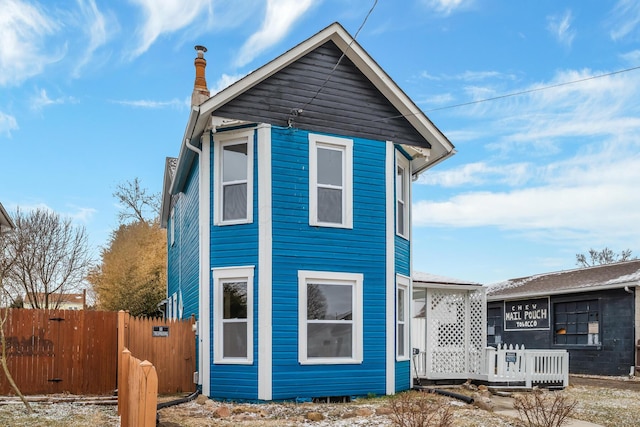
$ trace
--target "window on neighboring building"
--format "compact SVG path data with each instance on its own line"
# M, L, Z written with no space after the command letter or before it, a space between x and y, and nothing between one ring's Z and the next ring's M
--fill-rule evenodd
M409 286L410 282L408 277L398 275L396 278L397 289L396 296L396 355L397 359L409 359L409 335L408 337L409 327L408 323L409 315L408 311L409 309Z
M503 318L503 307L492 307L487 309L487 344L502 344Z
M305 364L325 364L362 363L362 293L363 275L352 273L340 273L309 271L299 271L299 362Z
M409 199L410 177L408 160L400 153L396 151L396 233L401 236L408 239L409 237L409 212L410 208Z
M315 134L309 134L309 204L310 224L320 226L352 228L352 159L353 141L349 139L333 137Z
M252 363L253 357L253 267L235 267L231 268L213 268L214 284L214 363Z
M216 167L216 179L217 177L215 219L216 225L227 225L252 222L253 190L252 180L253 172L253 131L245 132L216 135L216 154L217 158Z
M599 305L598 300L588 300L584 301L559 302L554 304L554 343L560 345L598 345L601 343L599 326Z

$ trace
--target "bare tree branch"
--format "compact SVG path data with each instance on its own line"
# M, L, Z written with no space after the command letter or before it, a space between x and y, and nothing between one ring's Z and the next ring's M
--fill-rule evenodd
M589 249L588 256L584 254L576 254L576 264L582 267L589 267L620 262L636 259L638 257L632 257L632 250L628 249L624 250L617 254L607 247L599 251L592 248Z
M128 181L119 184L113 194L118 201L122 208L118 215L120 223L124 224L133 221L137 221L147 223L154 220L159 216L160 202L160 193L149 194L145 188L141 188L139 180L137 177L132 181ZM152 215L150 219L148 215Z

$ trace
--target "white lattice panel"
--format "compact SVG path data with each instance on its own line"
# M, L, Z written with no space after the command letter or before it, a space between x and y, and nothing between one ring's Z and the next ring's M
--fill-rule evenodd
M485 295L483 289L473 290L463 290L431 288L426 290L426 316L414 319L412 338L412 346L420 348L424 357L420 372L434 378L467 378L474 374L482 374L484 367L484 349L486 345L485 327L486 321L486 307Z

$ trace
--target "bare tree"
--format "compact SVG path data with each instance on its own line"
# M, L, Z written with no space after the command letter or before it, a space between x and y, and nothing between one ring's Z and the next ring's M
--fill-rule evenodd
M8 366L7 357L5 327L10 311L8 306L14 302L11 295L5 287L5 278L12 269L15 263L17 253L21 251L21 247L17 243L13 232L0 232L0 307L4 307L0 312L0 362L4 373L9 383L14 391L20 398L25 406L27 413L32 413L33 411L29 403L24 396L15 382Z
M576 254L576 264L582 267L589 267L620 262L636 259L638 257L632 257L632 251L628 249L621 251L619 254L614 252L607 247L599 251L592 248L588 250L588 257L584 254Z
M17 209L14 220L16 227L9 242L10 250L16 255L13 264L6 274L5 280L13 295L25 295L24 300L34 308L44 308L55 309L59 306L62 294L80 289L92 264L88 248L87 234L84 227L74 226L69 219L64 219L54 212L42 209L24 213Z
M145 188L141 188L139 180L137 177L132 181L127 181L118 185L113 195L121 204L122 208L118 215L119 220L122 224L131 221L137 221L145 223L149 222L148 215L151 215L151 221L155 220L159 215L160 203L160 193L149 194Z

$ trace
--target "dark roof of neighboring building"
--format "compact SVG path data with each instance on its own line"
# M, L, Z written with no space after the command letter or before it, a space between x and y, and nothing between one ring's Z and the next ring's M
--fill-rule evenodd
M640 286L640 259L628 261L577 269L554 272L513 279L490 285L487 290L487 300L493 300L508 299L520 297L538 296L560 294L584 292L607 289L622 288L626 286Z

